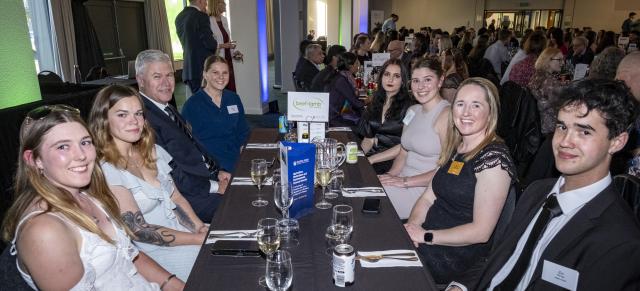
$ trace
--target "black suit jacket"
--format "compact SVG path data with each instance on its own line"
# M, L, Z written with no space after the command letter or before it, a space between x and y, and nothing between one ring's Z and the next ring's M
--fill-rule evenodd
M210 194L210 180L217 180L217 169L210 171L204 162L203 157L206 153L201 152L198 148L180 128L171 120L167 114L162 111L146 97L142 97L145 108L145 117L155 132L156 144L162 147L171 155L173 159L170 163L172 170L171 175L177 188L181 193L190 203L194 210L203 221L210 221L212 212L212 208L218 205L211 200L219 199L217 194Z
M611 184L604 190L581 208L553 239L544 251L537 265L527 290L565 290L541 278L543 262L547 260L579 272L578 290L638 290L640 286L640 232L638 224L628 206ZM513 217L501 242L488 259L473 268L462 278L456 281L462 283L470 290L486 290L497 272L501 269L513 252L519 239L543 203L547 195L555 183L556 179L548 179L535 182L529 186L518 203Z
M183 9L177 16L175 20L176 31L184 51L184 59L182 77L184 81L191 80L200 84L205 60L208 56L215 54L218 45L214 37L210 27L210 20L206 13L202 12L195 8L188 6Z
M310 91L313 81L314 77L319 73L318 69L312 62L305 58L302 58L300 64L297 68L295 73L296 79L301 83L303 91Z

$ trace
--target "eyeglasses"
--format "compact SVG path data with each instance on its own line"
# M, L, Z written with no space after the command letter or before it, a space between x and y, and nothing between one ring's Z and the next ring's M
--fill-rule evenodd
M53 112L67 112L76 115L80 115L80 110L74 107L69 106L61 104L55 105L46 105L38 107L28 112L25 119L28 125L31 121L36 121L40 120L48 115Z

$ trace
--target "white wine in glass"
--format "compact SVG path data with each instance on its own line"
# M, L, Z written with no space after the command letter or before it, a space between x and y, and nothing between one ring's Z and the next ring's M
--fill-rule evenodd
M265 255L267 259L271 257L275 251L279 248L280 244L280 234L278 230L278 220L274 218L263 218L258 221L257 230L257 240L259 248ZM266 287L266 282L264 276L259 278L258 283L261 286Z
M268 201L262 198L261 191L262 185L267 175L267 165L266 160L262 159L253 159L251 162L251 169L250 173L252 181L257 186L258 190L258 198L252 202L253 207L262 207L267 205Z
M326 201L325 196L326 187L329 183L331 179L331 168L327 166L325 166L321 164L316 169L316 176L318 180L318 182L322 187L322 198L320 202L316 203L316 208L321 209L328 209L333 205Z

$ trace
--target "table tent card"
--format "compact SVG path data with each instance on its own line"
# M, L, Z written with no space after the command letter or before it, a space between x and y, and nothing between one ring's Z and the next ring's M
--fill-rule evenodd
M329 121L329 93L299 92L288 92L287 101L288 105L287 114L288 121L296 121L298 130L298 141L302 143L309 143L315 138L325 138L325 123Z
M280 142L281 184L290 186L293 198L293 202L289 210L290 217L299 218L311 212L314 208L314 182L316 146L312 143L300 143Z

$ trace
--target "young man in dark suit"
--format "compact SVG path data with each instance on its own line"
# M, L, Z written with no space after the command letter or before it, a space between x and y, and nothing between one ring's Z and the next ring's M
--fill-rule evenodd
M200 219L205 222L210 222L221 199L220 193L224 193L231 175L219 168L214 158L210 157L199 143L191 134L189 126L175 108L167 103L172 97L175 84L173 67L169 56L159 50L146 50L139 53L135 61L136 77L145 108L145 118L155 131L155 142L169 153L174 159L169 163L172 168L171 174L176 186L181 193L189 202Z
M183 82L189 86L192 94L196 93L201 87L204 62L208 56L215 54L218 46L210 27L210 21L206 12L207 0L189 0L190 5L184 8L177 16L175 20L176 31L184 51L184 59L182 76Z
M556 167L563 175L558 179L541 180L531 184L522 195L504 237L488 259L448 286L447 290L636 290L640 287L640 230L637 221L626 203L611 183L609 171L612 155L623 148L628 138L627 131L637 115L638 105L626 86L622 82L602 80L584 80L568 86L560 95L557 107L557 124L552 143Z

